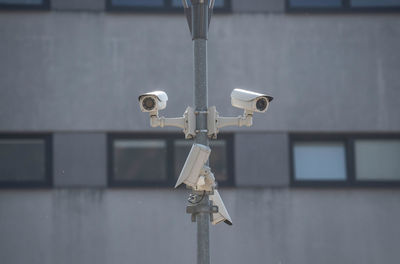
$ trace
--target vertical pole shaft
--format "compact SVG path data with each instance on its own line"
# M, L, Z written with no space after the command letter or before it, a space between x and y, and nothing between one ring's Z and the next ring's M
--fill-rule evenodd
M195 111L197 111L196 120L196 128L198 131L194 142L208 146L209 144L207 134L207 116L206 112L208 108L208 80L207 57L207 45L208 23L208 4L209 0L192 0L192 24L192 31L194 58L194 101ZM197 264L210 264L209 241L209 232L210 214L204 212L196 214L197 230ZM200 204L209 206L209 198L206 194Z

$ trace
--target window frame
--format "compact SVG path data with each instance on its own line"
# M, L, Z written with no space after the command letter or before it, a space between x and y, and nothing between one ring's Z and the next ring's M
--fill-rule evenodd
M163 7L143 7L137 6L139 7L131 6L116 6L112 4L112 0L105 0L106 2L105 8L106 12L125 13L175 13L175 14L184 12L183 7L176 7L172 6L172 0L163 0L164 2ZM224 7L219 8L214 6L213 13L231 13L232 9L231 0L224 0L225 2Z
M1 133L0 136L0 140L15 139L39 139L44 141L44 145L45 151L44 155L45 161L45 170L44 179L41 181L25 181L21 182L9 181L0 181L0 189L19 188L51 188L53 184L53 176L52 178L53 173L52 168L53 170L53 149L52 134L41 134L37 133L33 134L5 134Z
M42 0L42 4L38 5L32 4L10 4L0 3L0 10L8 10L12 11L25 10L30 10L49 11L50 9L50 0Z
M373 7L375 6L367 7L351 7L351 0L341 0L341 7L293 7L291 4L291 0L285 0L285 7L286 13L381 13L395 13L400 12L400 7L393 6L383 7Z
M174 187L176 180L174 176L175 171L174 152L174 141L180 139L185 139L180 134L172 133L107 133L107 186L111 188L129 188L152 187ZM165 140L167 149L166 153L167 175L167 180L163 181L147 181L131 180L127 181L115 180L113 176L114 164L113 165L114 149L114 141L119 139L136 140L141 139L145 140L152 139L158 139ZM222 182L218 182L218 187L233 187L235 182L234 177L233 161L234 157L233 152L234 148L233 144L234 144L233 134L229 133L219 134L218 139L224 140L226 141L227 169L228 179Z
M370 133L358 134L351 134L337 133L333 134L323 133L295 133L289 135L290 173L290 185L294 187L373 187L371 188L380 187L400 187L400 180L356 180L355 147L355 140L400 140L400 134L394 133L384 133L374 134ZM295 171L294 148L296 142L343 142L345 150L346 180L300 180L295 178Z

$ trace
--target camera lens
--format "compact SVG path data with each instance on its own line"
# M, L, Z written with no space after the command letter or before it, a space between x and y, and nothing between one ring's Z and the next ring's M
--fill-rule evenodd
M267 100L265 98L261 98L257 100L256 105L257 110L262 111L264 111L266 108L268 104Z
M144 98L144 99L142 103L143 108L146 110L150 111L154 109L156 105L156 104L155 100L151 97L148 97Z

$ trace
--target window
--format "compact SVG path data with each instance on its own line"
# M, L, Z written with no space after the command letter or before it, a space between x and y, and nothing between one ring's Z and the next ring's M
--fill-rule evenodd
M330 186L334 185L341 186L400 186L400 136L392 135L351 135L341 134L327 135L321 134L317 135L313 134L297 134L291 136L292 184L296 186L309 186L313 185L326 186Z
M345 146L343 142L296 142L294 145L294 164L296 179L301 180L319 180L323 181L328 180L346 180L346 173Z
M291 8L337 8L342 6L342 0L290 0L289 3Z
M398 0L352 0L350 1L351 7L375 7L400 7L400 1Z
M123 139L114 141L114 179L117 181L129 181L154 182L167 181L167 145L165 141L160 139L144 140L132 140Z
M47 135L0 135L0 187L47 187L51 185L51 136Z
M117 187L142 186L174 186L194 141L181 139L183 136L167 134L162 135L154 134L150 135L124 134L110 134L108 138L109 168L109 185ZM221 135L218 140L209 141L212 151L210 157L210 167L218 182L219 186L233 186L233 138L231 134Z
M215 0L214 8L216 9L220 8L224 8L228 3L230 1L222 0ZM182 0L172 0L172 6L182 8ZM190 4L191 4L190 0L187 0L187 3Z
M106 9L109 11L126 11L149 12L183 12L182 0L106 0ZM229 12L231 8L230 5L230 0L215 0L214 11L217 12ZM190 0L187 0L188 4L190 4Z
M374 180L389 181L393 180L400 181L400 139L396 140L384 139L363 139L361 140L355 140L355 165L356 179L362 181Z
M400 0L286 0L286 7L287 11L292 12L328 11L336 11L343 12L347 11L351 12L364 11L400 11Z
M5 9L16 10L20 9L25 10L49 10L50 8L50 0L0 0L0 9Z

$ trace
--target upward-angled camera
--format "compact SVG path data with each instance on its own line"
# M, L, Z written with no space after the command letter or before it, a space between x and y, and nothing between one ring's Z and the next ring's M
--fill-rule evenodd
M269 104L273 99L273 97L268 95L254 92L242 89L234 89L231 94L231 100L232 106L243 109L247 111L254 112L266 112L268 108Z

